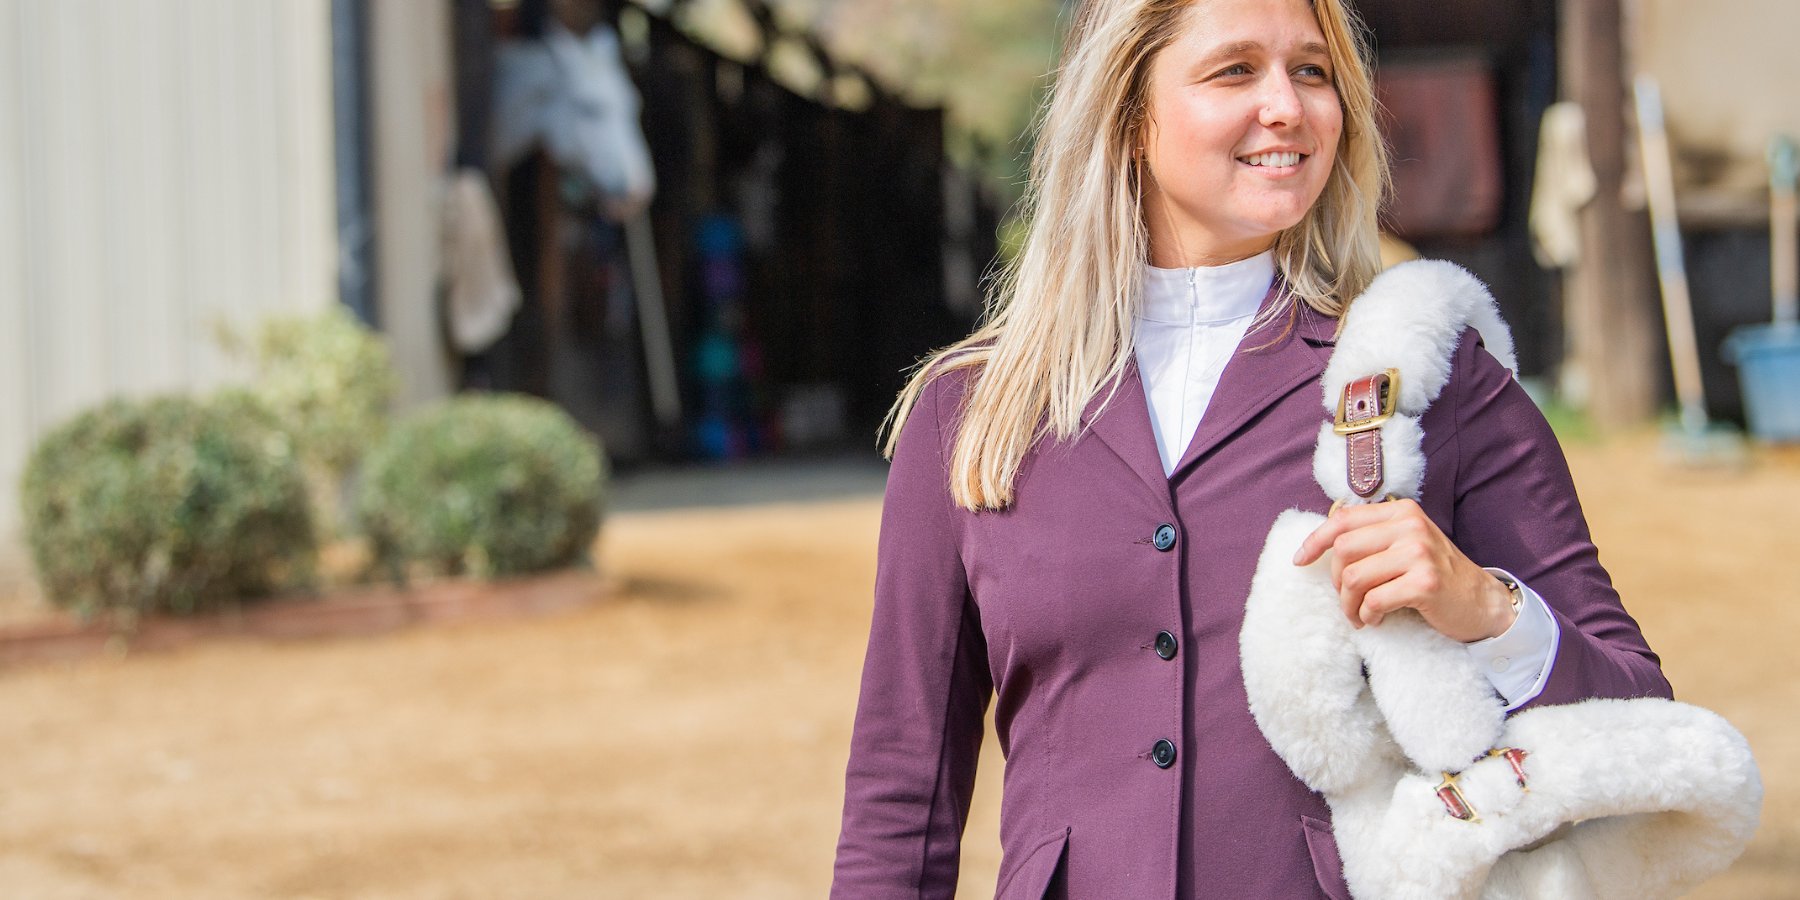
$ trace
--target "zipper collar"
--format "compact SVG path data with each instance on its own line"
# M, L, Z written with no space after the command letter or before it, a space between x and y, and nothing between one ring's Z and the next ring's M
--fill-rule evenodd
M1224 265L1165 269L1145 264L1143 268L1142 297L1138 318L1149 322L1189 325L1230 321L1256 313L1274 280L1275 268L1272 250Z

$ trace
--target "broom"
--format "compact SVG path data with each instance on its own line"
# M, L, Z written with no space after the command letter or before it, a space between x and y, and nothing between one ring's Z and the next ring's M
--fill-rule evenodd
M1680 414L1677 427L1666 432L1663 443L1664 455L1677 463L1700 466L1739 465L1747 458L1741 439L1735 432L1713 428L1708 420L1690 295L1677 213L1671 159L1659 87L1651 75L1639 73L1633 81L1644 175L1648 195L1654 246L1666 330Z

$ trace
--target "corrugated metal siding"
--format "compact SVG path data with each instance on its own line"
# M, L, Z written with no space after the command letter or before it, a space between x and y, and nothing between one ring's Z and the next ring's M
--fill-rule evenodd
M332 178L329 0L0 0L0 540L17 526L17 480L32 442L54 424L111 395L213 387L234 374L211 340L215 321L249 322L273 312L315 309L334 301L336 264Z

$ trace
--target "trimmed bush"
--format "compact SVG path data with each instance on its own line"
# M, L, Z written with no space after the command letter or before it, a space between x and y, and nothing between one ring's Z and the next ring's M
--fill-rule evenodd
M257 376L248 388L274 415L281 428L290 435L311 484L317 518L334 532L341 523L340 500L349 471L382 435L398 380L386 344L341 304L335 304L308 316L278 316L269 318L247 333L224 327L218 336L225 350L254 363Z
M519 395L470 395L430 408L397 423L363 463L357 511L377 562L399 576L418 564L443 573L490 577L556 568L584 559L599 529L605 472L600 445L554 405Z
M53 603L85 615L99 613L195 612L263 594L311 576L316 547L305 482L290 441L260 404L242 393L224 393L208 399L170 396L141 400L116 400L80 415L51 432L35 447L22 478L22 502L27 538L45 593Z

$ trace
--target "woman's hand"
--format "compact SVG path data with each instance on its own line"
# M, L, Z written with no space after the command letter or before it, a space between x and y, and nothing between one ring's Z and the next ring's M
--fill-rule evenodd
M1434 629L1451 638L1466 643L1497 636L1507 631L1516 617L1508 587L1466 557L1412 499L1341 508L1306 538L1294 559L1295 565L1308 565L1332 549L1332 576L1345 614L1356 627L1379 624L1386 615L1400 608L1415 608Z

